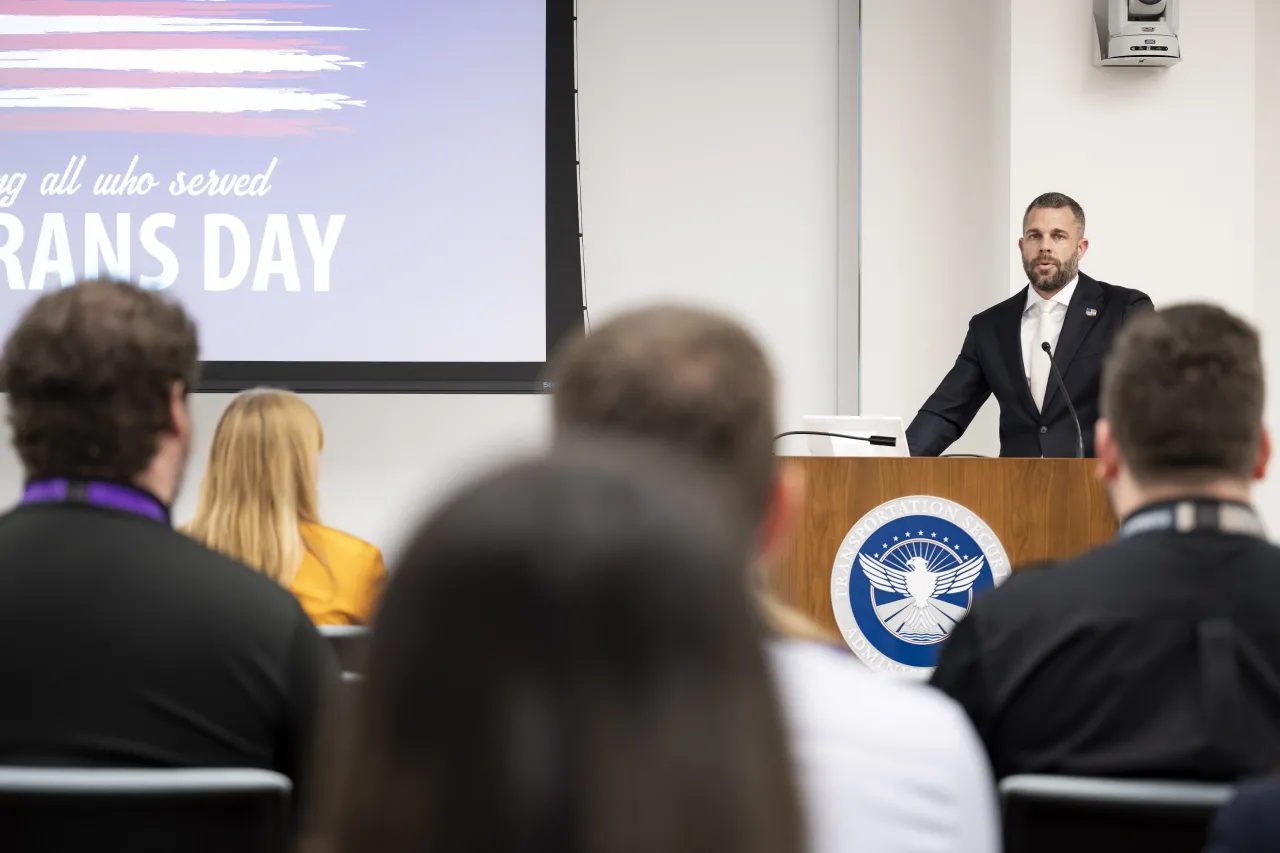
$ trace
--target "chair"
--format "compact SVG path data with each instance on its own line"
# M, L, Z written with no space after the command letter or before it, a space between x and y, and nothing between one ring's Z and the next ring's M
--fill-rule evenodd
M371 633L367 627L357 626L324 625L319 627L320 632L331 644L344 672L364 673Z
M118 851L182 851L186 853L281 853L289 848L292 833L291 782L279 773L249 769L116 769L0 767L0 848L9 853L79 850L106 853Z
M1058 776L1019 775L1006 778L1000 784L1006 853L1121 853L1150 850L1162 853L1203 853L1213 815L1234 794L1232 785L1166 781L1101 779Z

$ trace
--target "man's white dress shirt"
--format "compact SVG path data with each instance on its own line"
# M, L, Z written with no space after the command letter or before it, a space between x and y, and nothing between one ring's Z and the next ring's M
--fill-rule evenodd
M1078 283L1078 276L1052 295L1049 300L1043 300L1034 288L1029 286L1021 324L1021 340L1025 377L1032 384L1034 359L1044 360L1043 369L1048 367L1048 356L1041 351L1041 342L1047 340L1055 354L1070 302ZM1041 306L1047 308L1043 328L1041 322ZM1046 375L1042 381L1049 379Z

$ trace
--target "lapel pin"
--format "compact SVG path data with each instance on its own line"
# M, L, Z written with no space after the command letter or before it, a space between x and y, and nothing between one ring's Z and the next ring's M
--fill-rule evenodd
M1095 317L1097 314L1097 308L1087 308L1085 311L1085 316L1090 317Z

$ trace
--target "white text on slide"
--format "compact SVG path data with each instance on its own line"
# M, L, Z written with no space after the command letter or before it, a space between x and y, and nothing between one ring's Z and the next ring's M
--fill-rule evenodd
M56 284L67 286L76 281L76 260L81 260L87 278L105 274L124 279L136 279L144 288L165 289L177 282L180 272L179 258L169 244L181 224L176 213L154 213L140 218L124 212L115 214L113 224L100 213L85 213L81 253L73 253L66 214L45 212L34 240L30 240L22 219L12 213L0 212L0 272L9 291L42 290L52 275ZM205 291L220 292L236 290L252 276L251 291L262 292L281 287L288 292L329 292L331 283L331 265L347 216L331 214L324 223L315 214L267 214L260 234L253 234L241 218L225 213L210 213L203 216L203 255L202 286ZM310 256L311 280L304 282L300 266L300 251ZM141 257L134 252L134 225Z

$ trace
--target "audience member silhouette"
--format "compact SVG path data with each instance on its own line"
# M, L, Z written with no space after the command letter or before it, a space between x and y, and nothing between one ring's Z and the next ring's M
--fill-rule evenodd
M1074 559L1020 573L978 599L943 647L932 681L963 704L984 740L998 776L1023 773L1145 777L1229 782L1280 766L1280 583L1280 549L1270 543L1250 503L1252 482L1264 476L1272 448L1263 424L1264 382L1260 338L1246 322L1213 305L1173 306L1135 318L1119 333L1102 372L1102 417L1097 426L1098 469L1121 525L1115 540Z
M187 398L199 371L196 328L181 308L154 292L112 282L88 282L43 295L30 306L5 344L0 372L8 394L10 425L27 482L20 506L0 518L0 681L9 693L0 706L0 763L116 767L251 767L278 770L302 783L317 716L338 675L331 650L290 594L242 565L203 547L171 528L169 513L186 465L192 430Z
M466 488L426 521L397 562L379 618L355 722L349 766L339 775L336 840L341 853L407 853L411 851L639 853L802 853L802 828L780 714L758 640L761 629L741 577L750 541L722 517L697 480L660 455L613 444L560 450L545 460L517 464Z
M225 410L215 430L194 518L184 530L202 544L243 562L292 591L316 625L361 625L369 623L387 576L380 549L353 536L323 525L319 517L317 480L325 433L316 412L298 395L278 389L259 389L238 394Z
M623 435L658 442L708 470L724 508L738 518L754 548L753 583L773 631L767 645L786 710L815 853L842 853L852 848L891 853L942 851L981 853L999 848L998 819L991 773L978 740L959 707L934 690L871 673L848 652L843 642L774 597L770 575L789 545L804 502L805 482L798 468L780 465L775 454L775 379L760 345L738 324L707 311L667 305L623 315L568 345L552 362L554 426L561 441L592 433Z

